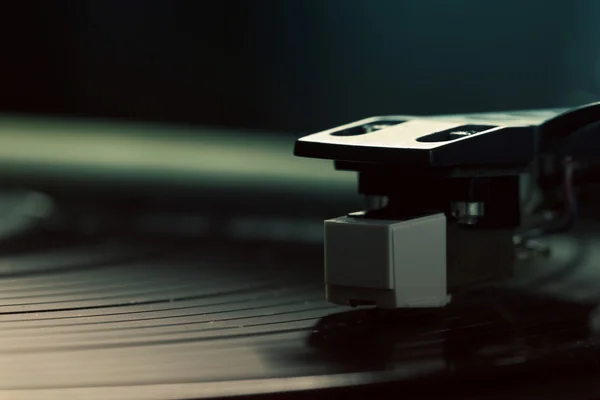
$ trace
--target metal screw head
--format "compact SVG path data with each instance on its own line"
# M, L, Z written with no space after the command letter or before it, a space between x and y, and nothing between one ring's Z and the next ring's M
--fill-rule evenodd
M451 205L451 211L452 215L456 218L458 222L463 224L472 225L477 223L478 219L484 215L484 202L471 202L461 201L459 202L453 202Z

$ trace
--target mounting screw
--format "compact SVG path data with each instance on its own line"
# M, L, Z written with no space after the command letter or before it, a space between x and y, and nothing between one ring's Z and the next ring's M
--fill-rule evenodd
M451 205L451 212L454 218L456 218L459 223L467 225L472 225L476 224L479 219L484 215L484 202L469 202L461 201L459 202L453 202Z

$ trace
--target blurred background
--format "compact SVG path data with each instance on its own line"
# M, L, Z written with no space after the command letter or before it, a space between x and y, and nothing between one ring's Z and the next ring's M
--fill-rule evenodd
M567 1L511 0L484 2L473 0L328 0L108 1L98 0L58 1L16 1L3 4L0 111L15 113L112 118L180 124L253 129L268 132L307 133L373 115L450 113L566 106L597 99L600 83L597 19L600 4L592 0Z
M1 186L34 189L67 203L65 210L82 201L104 207L111 204L105 196L125 193L137 199L124 208L141 210L140 188L150 188L156 196L182 199L217 217L217 227L231 213L312 213L317 226L323 218L362 207L353 174L334 171L330 162L292 157L294 140L299 136L374 115L393 114L436 114L565 107L596 100L600 92L599 39L596 16L600 14L600 3L592 0L569 1L509 0L486 2L475 0L270 0L152 1L59 0L53 1L14 1L3 4L2 47L0 66L0 179ZM183 209L163 200L166 210ZM185 190L185 196L174 196L177 188ZM104 197L87 193L98 188Z

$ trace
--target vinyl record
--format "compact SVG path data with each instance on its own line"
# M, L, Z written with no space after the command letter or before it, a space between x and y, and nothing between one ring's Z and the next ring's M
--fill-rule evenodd
M154 239L137 240L117 239L7 252L0 259L0 397L13 399L52 398L126 398L147 399L221 397L230 395L259 394L351 386L396 381L408 382L428 377L473 376L508 365L534 365L552 355L583 346L593 349L588 321L596 306L591 301L576 302L572 299L533 300L517 291L458 298L454 306L443 310L410 310L388 311L339 307L325 302L322 278L322 250L320 246L197 241L185 244ZM566 241L556 257L571 259L578 246ZM581 278L562 278L562 286Z

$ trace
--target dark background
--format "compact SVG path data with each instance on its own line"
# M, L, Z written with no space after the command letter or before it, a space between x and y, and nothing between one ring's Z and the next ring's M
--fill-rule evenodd
M101 117L298 132L318 130L372 115L446 113L564 106L594 99L597 44L593 31L599 7L592 1L505 0L501 1L456 0L237 0L203 1L82 0L78 1L18 1L2 3L2 50L0 62L0 111L10 112Z

